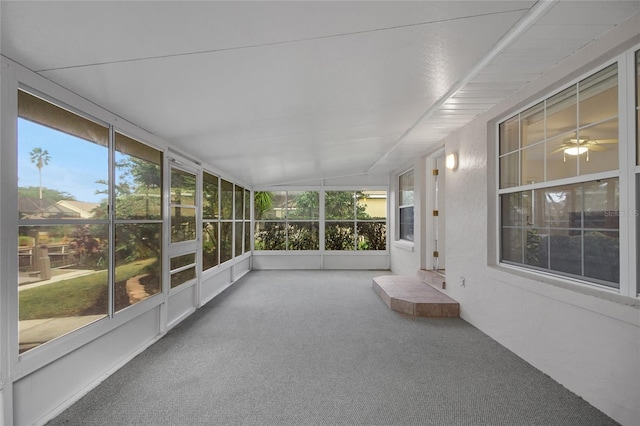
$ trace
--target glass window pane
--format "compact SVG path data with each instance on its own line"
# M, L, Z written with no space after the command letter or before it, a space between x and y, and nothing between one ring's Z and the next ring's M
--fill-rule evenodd
M500 155L515 151L520 148L519 133L519 114L509 119L499 125L499 133Z
M192 280L196 278L196 271L195 267L193 267L188 269L177 272L171 275L171 288L174 288L180 285Z
M358 238L357 250L386 250L386 222L358 222L356 226Z
M235 227L234 242L235 240L234 249L234 254L236 257L242 255L243 251L243 240L244 242L243 233L243 228L244 222L236 222Z
M614 117L618 116L618 96L617 73L617 63L616 63L589 77L579 83L579 123L581 128L590 124Z
M59 225L57 226L19 226L18 254L19 260L18 288L19 330L19 351L23 352L106 316L108 309L108 273L106 269L109 263L108 236L108 225ZM35 332L30 326L33 320L41 320L74 317L75 321L51 323L50 332L45 335Z
M356 191L357 199L357 219L386 219L387 215L387 191Z
M315 219L319 219L319 193L315 191L288 191L288 219L300 220Z
M250 214L251 212L251 207L250 203L251 199L251 191L245 189L244 196L244 219L246 220L250 220L251 218Z
M256 220L275 219L284 219L286 212L286 191L256 191L254 194L254 214Z
M286 224L283 222L255 222L254 246L255 250L286 250Z
M325 250L355 250L355 245L354 222L326 222L325 227Z
M319 223L314 221L315 222L295 222L289 223L287 231L287 250L319 250Z
M46 102L47 107L37 113L38 123L21 117L34 117L28 113L18 118L18 140L17 149L19 212L19 218L46 218L73 219L84 218L99 219L107 217L108 182L108 149L105 142L108 138L108 129ZM21 92L19 99L38 99ZM78 158L90 158L92 161L78 161ZM54 115L48 118L45 113Z
M636 174L636 190L635 211L631 212L632 215L635 215L636 219L636 269L637 267L636 276L636 290L637 294L640 294L640 229L640 174Z
M172 243L195 240L196 238L196 209L193 207L171 207L171 241Z
M546 229L530 226L525 229L524 259L524 263L533 267L548 268L548 244L549 242L546 233Z
M584 274L586 277L593 278L607 282L607 285L615 288L619 288L620 255L619 240L619 232L615 231L609 231L605 232L599 231L587 231L584 235Z
M220 222L220 263L223 263L233 258L233 222Z
M244 224L244 253L251 251L251 222L249 221L245 221Z
M523 147L545 140L545 131L544 102L541 102L525 111L520 114L520 118L522 133L521 140L522 138L522 147Z
M218 219L218 177L203 171L203 197L202 201L203 207L203 219Z
M579 153L576 141L575 134L571 133L558 136L547 141L546 146L547 153L546 156L546 180L549 181L577 176L578 159L578 155L573 155L572 147L576 150L575 154Z
M550 262L549 266L551 270L580 276L582 273L582 232L578 230L550 230Z
M519 263L523 263L523 228L518 227L516 228L502 227L501 238L501 261L509 261Z
M506 188L518 186L520 185L519 178L519 165L520 151L515 152L507 155L500 158L500 188Z
M613 170L618 170L618 119L612 119L584 129L580 131L579 138L584 152L578 154L580 175Z
M530 146L522 150L521 159L522 157L522 164L521 168L522 172L521 181L523 185L536 183L544 181L545 151L545 143L539 143L535 145Z
M226 220L233 219L233 197L234 187L233 183L227 181L223 179L221 181L221 219Z
M565 229L569 228L580 229L582 226L582 187L580 183L573 185L561 186L550 188L544 190L545 200L545 226L552 228L560 228Z
M577 129L577 90L575 84L561 92L549 98L546 102L546 138L548 139L570 132L575 132Z
M196 176L193 174L179 169L171 168L171 204L178 205L191 206L195 206L196 186Z
M518 193L505 194L501 196L501 226L515 226L520 227L524 226L524 218L522 202L522 192L516 192Z
M636 151L637 157L637 164L640 165L640 51L637 51L635 57L636 55L636 66L635 64L636 72L636 134L636 139L637 147ZM639 290L640 293L640 287Z
M174 257L170 258L170 266L171 272L175 270L188 265L195 264L196 258L195 253L189 253L187 254L181 255Z
M617 178L605 180L583 183L584 197L584 227L589 228L606 230L613 229L619 229L619 183Z
M202 259L202 268L205 270L218 265L218 222L205 222L203 225L203 236Z
M399 177L399 205L403 206L408 205L413 205L414 201L414 171L412 170L404 174Z
M162 195L162 152L145 145L119 133L115 133L115 192L116 198L115 209L116 219L161 219Z
M236 185L234 187L234 198L235 212L234 216L236 220L243 220L244 210L244 188Z
M326 219L353 220L355 219L355 195L354 191L327 191L325 194L325 213Z
M161 292L161 241L162 227L160 223L148 223L144 224L115 224L115 310L117 311Z
M405 207L399 209L399 213L400 219L399 223L400 239L410 241L414 241L414 214L413 207Z

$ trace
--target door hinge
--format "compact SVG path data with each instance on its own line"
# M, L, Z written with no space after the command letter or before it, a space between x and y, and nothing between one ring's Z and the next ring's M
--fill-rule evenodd
M438 251L434 251L433 253L433 257L436 258L440 257L439 256L439 252Z
M434 176L437 176L439 173L438 169L433 169L432 173L433 173Z
M435 217L439 216L439 211L437 210L433 210L433 216Z

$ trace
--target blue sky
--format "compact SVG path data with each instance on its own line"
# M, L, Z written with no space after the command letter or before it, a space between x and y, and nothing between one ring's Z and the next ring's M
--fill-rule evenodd
M102 194L95 195L96 190L105 190L105 185L96 184L97 179L108 180L108 148L23 119L18 119L18 185L23 187L30 186L39 187L38 169L35 164L31 162L29 153L33 148L38 147L48 151L50 158L48 165L42 167L42 183L44 187L70 193L79 201L92 202L99 202L106 196Z

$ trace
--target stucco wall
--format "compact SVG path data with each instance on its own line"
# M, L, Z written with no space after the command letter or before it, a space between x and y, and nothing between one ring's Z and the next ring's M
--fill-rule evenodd
M622 424L635 426L640 416L640 312L637 299L619 296L615 297L599 291L559 283L554 280L490 264L496 246L495 235L495 166L492 161L494 139L488 123L596 66L603 61L640 42L640 20L634 18L590 45L509 99L444 140L446 152L458 152L459 166L456 171L446 171L446 219L447 293L461 303L461 314L464 319ZM391 246L391 264L393 273L415 275L417 254ZM460 277L465 277L465 287L460 285Z

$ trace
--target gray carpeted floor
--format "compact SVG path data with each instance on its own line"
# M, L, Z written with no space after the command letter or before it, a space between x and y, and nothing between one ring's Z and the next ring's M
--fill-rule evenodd
M248 274L225 294L201 309L51 422L51 425L413 425L612 425L616 423L461 319L415 319L390 311L372 290L371 278L382 273L372 271L259 271Z

